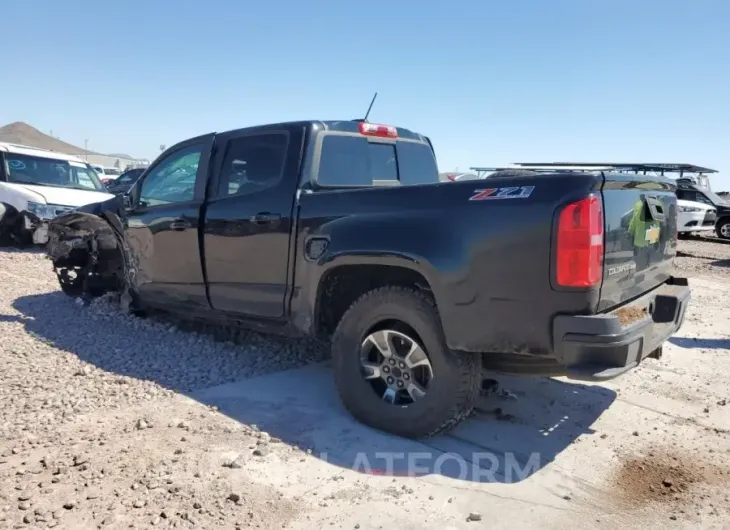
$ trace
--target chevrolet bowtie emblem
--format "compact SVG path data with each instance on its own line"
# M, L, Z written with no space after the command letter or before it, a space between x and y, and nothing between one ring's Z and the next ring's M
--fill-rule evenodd
M659 240L660 232L660 228L655 226L646 230L646 241L651 244L655 243Z

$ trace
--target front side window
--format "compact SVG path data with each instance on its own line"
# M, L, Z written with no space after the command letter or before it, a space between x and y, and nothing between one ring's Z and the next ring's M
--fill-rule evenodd
M84 188L90 189L103 190L103 186L99 180L95 172L90 168L84 164L76 163L71 163L70 165L73 179ZM99 188L95 187L98 182Z
M154 206L191 201L195 195L195 187L198 167L202 151L202 145L191 145L174 152L164 159L149 172L142 183L140 194L140 204L147 206Z
M5 157L7 162L9 182L33 185L58 187L94 191L103 191L104 189L95 172L89 169L85 164L79 163L11 153L6 153Z

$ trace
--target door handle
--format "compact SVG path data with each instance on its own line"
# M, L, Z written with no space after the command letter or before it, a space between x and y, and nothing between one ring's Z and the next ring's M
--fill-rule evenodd
M184 219L176 219L170 222L170 229L176 231L182 231L191 228L192 224L188 221Z
M256 224L265 224L277 222L281 220L281 215L277 214L274 214L266 212L262 212L250 217L250 221Z

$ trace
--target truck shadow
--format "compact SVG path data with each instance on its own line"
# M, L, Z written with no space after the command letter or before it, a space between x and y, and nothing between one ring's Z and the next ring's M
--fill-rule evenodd
M354 420L342 406L333 385L331 372L326 362L249 378L243 373L210 380L191 380L185 365L199 366L210 354L197 338L191 337L179 353L179 364L172 366L149 361L160 338L161 329L138 319L99 316L58 292L20 297L12 305L21 315L0 315L0 321L22 323L28 333L107 372L151 381L208 405L216 405L220 412L244 424L254 425L288 444L310 449L314 455L335 466L375 475L411 476L438 475L466 481L513 483L523 481L549 464L579 437L596 434L590 427L617 397L613 391L599 386L569 383L549 378L530 379L498 377L498 389L481 399L474 414L450 433L425 440L408 440L371 429ZM71 328L83 320L89 323L83 334ZM233 356L241 353L242 347L231 346ZM104 344L114 344L117 348L104 348Z
M667 340L673 344L685 348L696 348L719 349L730 349L730 339L709 339L697 338L675 337L671 337Z
M193 392L192 397L204 403L217 406L220 411L242 423L255 425L290 444L311 450L314 455L334 465L366 474L392 476L416 476L437 475L472 482L514 483L523 481L548 465L580 436L596 434L591 426L616 398L615 392L604 388L567 383L551 379L519 379L499 377L498 382L503 391L481 398L475 413L450 433L423 440L410 440L376 431L355 421L341 405L334 387L329 366L320 364Z

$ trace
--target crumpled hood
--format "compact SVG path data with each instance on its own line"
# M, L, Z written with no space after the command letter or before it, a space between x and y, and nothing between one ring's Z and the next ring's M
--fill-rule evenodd
M85 204L76 209L75 211L98 215L100 215L105 212L112 212L121 218L124 216L124 202L123 197L110 194L104 194L109 198L101 201L97 201Z
M122 197L112 195L110 199L100 202L90 203L79 207L72 211L54 218L48 224L48 233L51 240L56 240L74 232L89 233L99 230L106 231L107 229L115 231L120 237L124 238L124 225L126 221L126 213L124 207L124 201ZM51 248L53 244L48 246L49 256L54 257L54 253Z
M82 190L59 187L39 186L30 184L10 183L5 183L6 187L22 190L26 190L38 195L48 204L77 207L106 200L114 196L105 192L89 190Z

